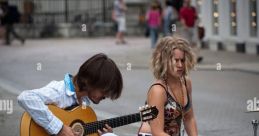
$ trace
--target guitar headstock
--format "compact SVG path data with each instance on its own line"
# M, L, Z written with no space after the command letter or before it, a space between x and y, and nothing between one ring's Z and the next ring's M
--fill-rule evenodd
M140 115L143 122L155 119L157 117L158 113L158 108L157 110L156 106L151 106L147 105L139 108L140 110Z

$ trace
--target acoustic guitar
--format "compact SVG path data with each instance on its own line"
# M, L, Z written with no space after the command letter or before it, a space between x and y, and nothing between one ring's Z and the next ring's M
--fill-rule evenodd
M100 129L101 131L104 127L106 123L107 124L113 128L133 123L140 121L148 121L153 119L157 117L158 113L157 107L153 106L146 106L141 108L140 112L123 116L113 118L104 120L98 121L95 113L91 107L84 107L80 106L76 107L71 110L65 110L52 105L47 106L53 114L57 117L66 125L70 126L75 132L79 133L79 136L98 136L97 130ZM49 136L49 134L43 128L36 124L27 112L24 112L21 119L20 130L20 136Z

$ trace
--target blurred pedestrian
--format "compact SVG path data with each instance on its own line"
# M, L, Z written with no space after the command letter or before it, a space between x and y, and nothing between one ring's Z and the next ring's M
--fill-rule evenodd
M188 75L190 71L194 66L196 61L192 50L189 45L189 42L181 38L168 36L161 39L158 43L153 53L152 60L152 64L153 74L156 79L154 83L150 88L147 95L147 104L156 106L159 111L157 118L153 120L148 123L142 123L138 136L151 136L151 134L155 136L179 136L184 133L181 130L181 126L183 125L188 135L189 136L198 136L197 126L192 103L192 89L191 80Z
M126 27L126 14L127 8L124 0L115 0L113 5L114 7L112 13L112 18L116 23L117 27L116 40L116 44L126 44L125 38L124 35L125 37Z
M185 0L171 0L172 4L172 5L177 12L179 12L182 6L183 6L183 1Z
M162 15L163 10L162 6L163 4L163 0L155 0L154 2L157 6L160 14Z
M183 29L181 32L181 36L182 36L187 39L190 43L190 44L197 56L199 56L197 59L198 64L199 63L201 62L203 58L201 57L199 55L199 50L200 50L198 46L198 40L199 42L198 36L196 20L198 19L197 13L195 7L191 6L190 0L184 0L184 2L183 6L180 10L179 17L180 15L180 19Z
M1 18L1 22L4 27L6 31L5 36L5 44L10 46L11 42L10 36L13 35L14 37L15 38L21 41L22 45L23 43L24 45L25 39L16 33L14 26L14 24L19 22L20 20L20 16L21 16L17 8L17 6L10 5L9 6L8 1L1 1L0 3L2 11L3 9L3 14Z
M150 11L149 9L146 15L146 18L148 25L150 33L151 41L151 48L155 48L156 43L158 39L159 30L161 23L161 15L159 10L159 6L155 3L152 3L151 6Z
M5 34L5 30L3 25L2 24L1 18L3 15L3 11L1 7L0 10L0 39L4 38Z
M174 9L172 5L172 1L170 0L166 0L165 10L164 8L163 13L163 32L164 36L168 36L173 34L172 28L172 24L175 24L177 19L177 14L178 14L176 10Z

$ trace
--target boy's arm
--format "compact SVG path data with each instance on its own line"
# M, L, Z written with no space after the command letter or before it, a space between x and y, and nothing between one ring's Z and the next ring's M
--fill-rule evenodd
M46 105L47 104L56 104L62 94L61 94L55 89L49 86L44 87L39 89L25 91L20 94L17 99L20 106L24 108L30 115L35 122L39 125L43 127L47 131L51 134L58 134L58 132L62 129L63 123L63 122L53 115Z

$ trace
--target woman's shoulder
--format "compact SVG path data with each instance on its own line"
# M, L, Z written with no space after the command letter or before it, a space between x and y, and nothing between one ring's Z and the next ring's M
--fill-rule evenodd
M151 85L151 88L153 86L157 86L157 85L161 87L166 88L166 85L163 80L158 80L154 81Z
M150 87L149 91L154 93L158 93L163 94L166 92L166 86L163 82L162 80L158 80L154 82L153 82L151 86Z
M167 95L166 87L163 82L159 81L157 81L153 83L150 88L148 92L148 101L155 101L155 103L159 102L158 103L162 102L164 103L166 101Z

